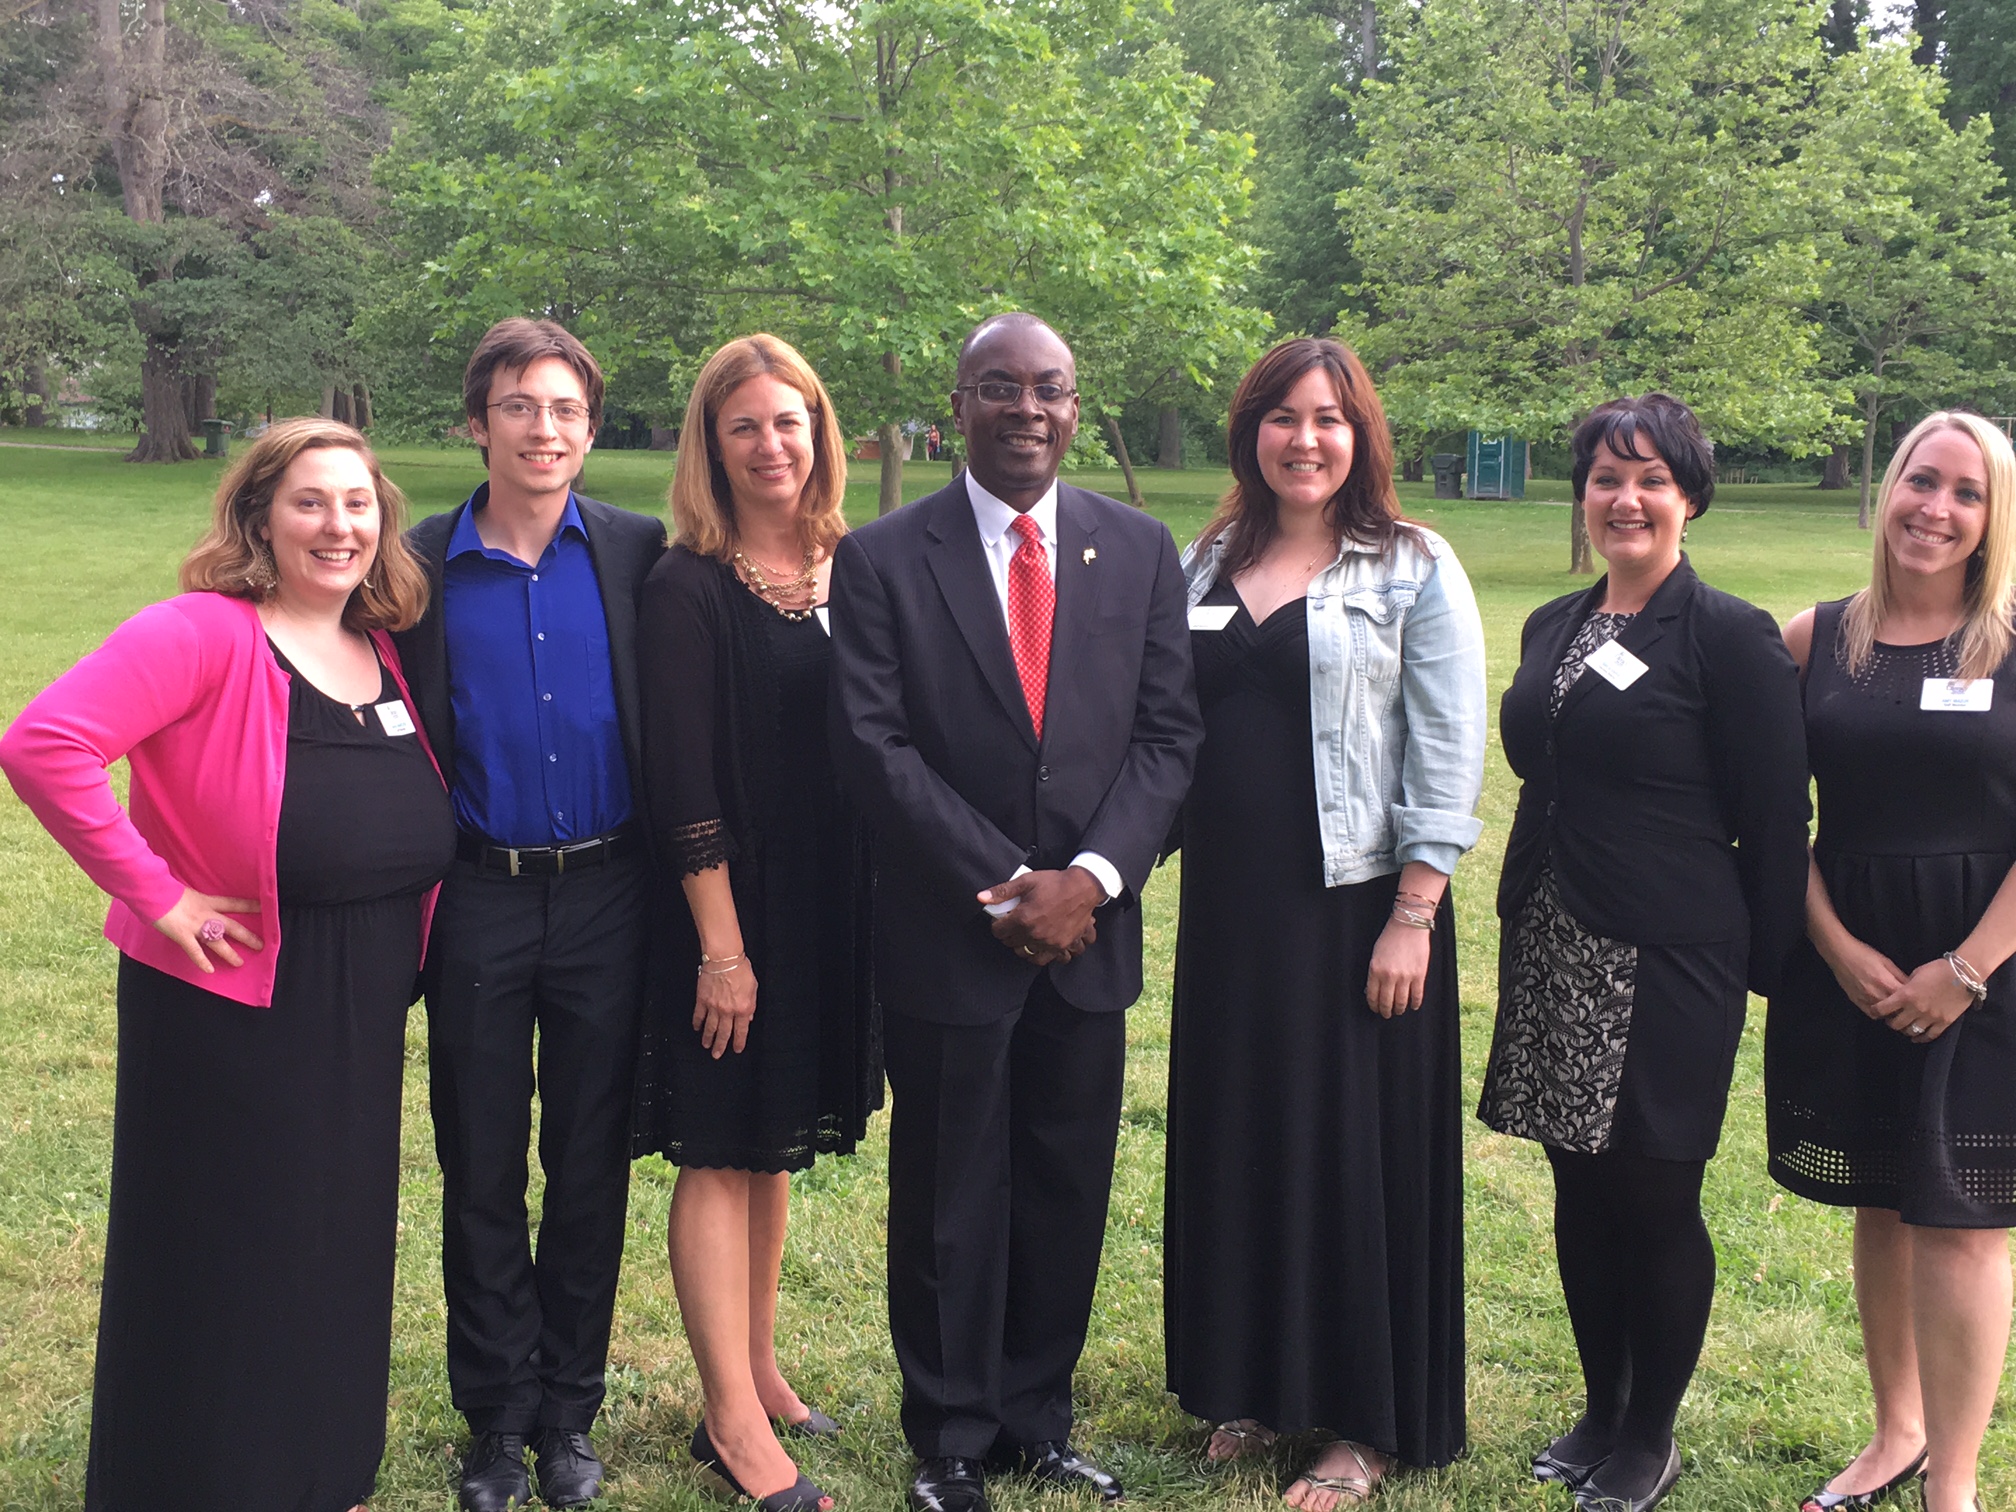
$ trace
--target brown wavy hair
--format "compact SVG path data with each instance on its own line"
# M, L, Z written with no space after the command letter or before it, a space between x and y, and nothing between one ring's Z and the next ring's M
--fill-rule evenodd
M803 544L821 558L829 556L847 529L843 514L846 479L845 441L830 397L815 370L791 345L774 335L759 333L728 342L710 357L697 378L684 417L675 472L669 495L675 541L700 555L731 562L737 541L732 492L720 458L715 428L721 408L737 387L756 376L771 375L796 389L805 399L813 437L813 465L802 499L800 521Z
M379 510L379 536L373 560L345 608L342 623L351 630L404 630L416 623L427 605L429 590L425 572L403 542L406 502L402 493L386 476L363 434L343 422L320 417L301 417L276 422L246 448L224 476L214 497L211 526L188 554L179 573L183 592L211 591L263 603L279 589L274 554L259 532L266 526L277 490L292 463L306 451L329 448L355 451L369 470Z
M1201 545L1226 537L1226 556L1220 571L1228 577L1257 562L1279 533L1278 501L1261 473L1256 442L1263 422L1306 374L1320 368L1330 375L1354 438L1353 463L1344 483L1324 508L1340 549L1346 539L1385 548L1410 525L1402 517L1393 478L1393 445L1382 405L1362 362L1350 348L1332 338L1300 337L1281 342L1264 354L1242 378L1232 399L1227 428L1229 463L1235 481L1199 539Z

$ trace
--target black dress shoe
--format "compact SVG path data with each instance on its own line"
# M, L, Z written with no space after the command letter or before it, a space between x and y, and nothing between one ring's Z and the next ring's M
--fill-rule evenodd
M482 1433L475 1436L464 1459L458 1498L461 1507L470 1512L509 1512L530 1502L529 1478L524 1456L527 1439L521 1434Z
M1561 1457L1556 1451L1567 1435L1554 1440L1534 1457L1531 1463L1531 1474L1537 1482L1562 1484L1572 1489L1581 1487L1605 1462L1600 1459L1587 1463L1572 1461Z
M786 1432L805 1438L822 1438L837 1435L841 1430L841 1424L816 1408L810 1408L807 1419L795 1422L780 1420Z
M1823 1487L1808 1497L1801 1505L1801 1512L1836 1512L1840 1509L1865 1509L1874 1507L1900 1490L1913 1479L1922 1476L1927 1465L1930 1450L1921 1450L1918 1456L1897 1475L1878 1487L1859 1493L1838 1493Z
M1671 1447L1666 1465L1654 1485L1646 1494L1634 1498L1605 1491L1593 1477L1575 1491L1575 1501L1579 1512L1649 1512L1665 1499L1681 1474L1681 1455L1676 1441Z
M1073 1450L1067 1441L1062 1439L1041 1442L1021 1450L1020 1470L1032 1477L1062 1489L1095 1491L1103 1503L1112 1504L1124 1499L1124 1488L1117 1478Z
M822 1503L831 1504L824 1490L801 1473L789 1488L759 1498L747 1491L733 1475L713 1444L704 1417L695 1428L689 1448L691 1458L718 1478L737 1496L755 1503L761 1512L821 1512Z
M537 1458L537 1475L541 1499L551 1508L566 1508L585 1504L600 1494L605 1470L586 1433L547 1427L539 1432L532 1445Z
M922 1458L909 1491L909 1504L914 1512L990 1512L982 1464L976 1459L954 1456Z

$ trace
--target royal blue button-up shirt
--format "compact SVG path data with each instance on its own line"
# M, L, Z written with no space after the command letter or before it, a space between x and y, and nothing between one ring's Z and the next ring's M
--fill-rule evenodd
M454 810L460 826L506 846L553 845L589 839L617 828L633 814L632 790L620 729L606 618L585 527L571 492L559 530L536 565L528 566L504 550L484 546L476 521L488 498L487 483L473 494L448 544L444 575L444 612L455 728Z

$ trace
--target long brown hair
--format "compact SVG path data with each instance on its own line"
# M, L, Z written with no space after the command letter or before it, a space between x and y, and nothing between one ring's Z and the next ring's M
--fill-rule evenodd
M278 590L277 568L270 546L262 537L277 490L290 466L304 452L327 447L355 452L367 466L378 505L379 533L374 559L344 608L343 624L353 630L404 630L418 621L426 605L429 591L425 574L404 543L405 496L384 474L364 435L345 423L322 417L301 417L276 422L250 444L224 475L214 498L212 523L181 565L180 586L184 592L212 591L261 603Z
M798 390L806 403L813 440L813 465L803 496L800 523L804 546L822 557L829 555L847 529L843 515L846 478L845 442L829 395L814 369L799 352L774 334L759 333L727 342L709 358L697 378L684 417L670 500L675 540L700 555L731 561L737 539L733 500L726 472L720 461L715 428L721 408L742 382L768 374Z
M1332 338L1298 337L1282 342L1264 354L1242 378L1232 400L1227 429L1229 461L1235 482L1199 539L1205 545L1224 536L1227 552L1221 571L1228 577L1257 561L1279 533L1278 502L1261 471L1256 446L1262 423L1307 373L1320 368L1331 376L1343 414L1353 430L1353 462L1345 481L1324 508L1338 547L1347 539L1384 548L1405 528L1392 475L1393 447L1382 404L1361 361L1350 348Z

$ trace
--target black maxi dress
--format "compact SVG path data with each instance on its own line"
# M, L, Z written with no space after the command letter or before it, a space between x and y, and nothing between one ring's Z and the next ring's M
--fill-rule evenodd
M1998 668L1985 711L1923 709L1924 686L1958 676L1957 654L1949 643L1876 647L1869 663L1850 677L1839 638L1845 600L1818 606L1804 697L1808 746L1820 810L1814 857L1843 925L1907 972L1956 948L1979 920L2016 860L2016 656ZM2016 1221L2016 961L1989 974L1988 996L1931 1043L1918 1043L1855 1009L1810 941L1802 941L1770 1006L1764 1045L1770 1172L1781 1185L1813 1201L1896 1210L1907 1223L1954 1228L2008 1228Z
M645 732L646 784L663 873L660 936L642 1039L633 1151L664 1154L674 1165L777 1173L808 1169L818 1154L853 1152L882 1096L883 1074L868 938L870 875L862 829L840 792L829 752L826 723L831 642L817 618L789 619L747 591L730 566L674 545L647 579L640 617L640 686ZM726 861L746 955L758 982L757 1008L743 1052L711 1057L692 1025L699 942L679 879Z
M1438 910L1423 1008L1388 1020L1373 1014L1364 995L1372 950L1391 913L1398 873L1353 885L1325 887L1312 750L1309 651L1305 602L1296 598L1256 626L1242 604L1224 630L1192 634L1206 736L1182 820L1182 895L1174 993L1165 1221L1165 1330L1168 1386L1189 1413L1214 1422L1251 1417L1283 1433L1323 1429L1423 1468L1448 1464L1465 1446L1458 1008L1453 901ZM1227 580L1205 594L1206 605L1241 605Z
M420 963L423 899L452 863L456 833L449 799L416 734L392 736L370 706L361 720L280 661L291 677L285 781L276 842L281 939L272 1007L247 1007L122 956L118 976L118 1059L111 1189L86 1498L88 1512L344 1512L371 1494L385 1445L406 1016ZM400 699L387 671L376 703Z

